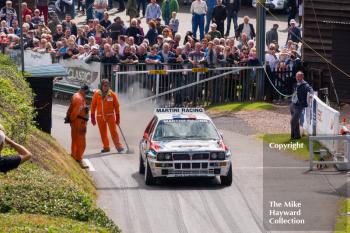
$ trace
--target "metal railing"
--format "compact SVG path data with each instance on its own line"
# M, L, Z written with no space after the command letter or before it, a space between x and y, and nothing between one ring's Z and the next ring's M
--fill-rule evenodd
M124 95L130 100L135 101L154 96L156 100L162 105L171 106L204 106L228 102L239 101L251 101L256 99L255 89L256 85L255 72L249 67L240 67L224 65L219 65L214 68L207 68L204 66L194 67L190 64L139 64L133 65L123 64L119 64L119 69L115 74L115 89L120 95Z
M350 135L334 135L332 136L309 136L309 170L312 171L315 164L322 165L333 164L339 166L341 169L338 170L350 170ZM334 154L334 159L330 161L314 161L313 156L314 154L313 141L319 141L322 140L333 140L344 141L345 145L344 149L344 153L341 155ZM342 157L342 159L338 158Z

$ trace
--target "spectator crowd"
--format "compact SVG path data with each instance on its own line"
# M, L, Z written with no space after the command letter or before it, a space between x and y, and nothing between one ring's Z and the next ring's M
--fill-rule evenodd
M108 12L111 7L111 1L106 0L78 1L78 8L74 8L74 4L68 4L73 0L57 0L55 11L50 13L43 5L48 5L48 1L38 1L38 8L30 9L25 1L22 5L22 15L13 8L11 1L6 1L5 5L0 9L0 46L2 50L9 49L20 49L20 38L22 30L24 48L40 53L51 53L55 60L64 59L74 59L92 62L132 64L141 63L155 64L162 63L188 63L196 66L205 64L210 67L214 67L219 64L236 65L247 65L254 66L259 64L256 54L255 41L255 29L248 16L244 16L242 24L238 24L237 17L240 5L238 0L226 0L225 6L221 0L193 0L190 10L192 17L192 30L183 35L179 31L179 25L187 22L180 22L177 14L179 7L177 0L163 0L160 6L155 0L151 0L148 4L142 1L128 0L126 6L119 5L119 11L126 10L130 18L124 19L118 16L112 20ZM301 37L299 28L295 26L295 20L291 19L287 42L283 46L279 46L277 29L279 25L274 25L272 29L266 33L266 44L268 48L265 59L270 68L276 70L282 70L291 64L299 64L298 45ZM74 18L76 13L87 14L88 8L96 10L94 17L88 16L86 23L78 25ZM147 28L142 27L141 21L144 16L147 23ZM234 35L230 37L231 22L234 26ZM23 18L23 25L19 25L19 17ZM198 27L200 32L198 39L197 34ZM227 24L225 33L225 20ZM64 11L64 16L60 15ZM139 17L141 12L143 17Z

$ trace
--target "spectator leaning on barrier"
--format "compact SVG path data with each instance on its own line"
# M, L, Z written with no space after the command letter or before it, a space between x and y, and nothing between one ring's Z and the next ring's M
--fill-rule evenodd
M28 150L23 146L15 142L6 136L4 127L0 124L0 172L5 173L6 173L11 170L15 169L21 164L27 161L31 158L32 155L30 151ZM5 145L5 144L9 145L9 147L13 148L18 154L19 155L9 156L1 156L1 152Z
M301 122L301 117L303 113L304 108L308 106L308 93L313 94L313 90L311 86L304 80L304 74L302 71L298 71L296 75L296 80L297 82L294 87L294 91L292 96L290 108L291 112L291 140L295 140L301 138L300 131L300 125L304 122Z

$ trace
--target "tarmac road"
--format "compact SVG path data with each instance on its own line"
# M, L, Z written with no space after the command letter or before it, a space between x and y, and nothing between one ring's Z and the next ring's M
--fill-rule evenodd
M336 172L327 174L327 179L323 173L305 173L305 163L296 161L293 158L269 151L267 158L271 157L273 162L266 162L271 167L266 171L272 171L263 174L263 147L262 143L249 135L238 134L231 130L235 125L234 119L226 118L215 119L219 128L229 130L222 130L226 142L233 152L233 183L231 187L222 187L218 179L188 179L184 180L174 179L157 186L146 186L142 175L138 173L139 154L138 149L138 143L145 127L152 115L153 107L143 105L142 109L123 110L121 124L133 154L117 154L115 150L108 154L102 155L98 153L101 148L100 138L97 127L93 127L89 123L87 138L86 157L91 164L90 171L95 181L98 192L98 204L121 228L126 233L214 233L251 233L268 232L264 230L263 217L263 193L268 198L279 200L282 195L289 200L297 199L305 205L307 215L306 220L309 225L304 228L300 228L298 232L312 232L306 230L323 230L330 233L334 224L339 196L346 195L345 175ZM53 104L53 135L69 152L70 142L70 127L62 123L67 107L59 104ZM345 194L339 194L343 190ZM267 178L263 180L265 174Z

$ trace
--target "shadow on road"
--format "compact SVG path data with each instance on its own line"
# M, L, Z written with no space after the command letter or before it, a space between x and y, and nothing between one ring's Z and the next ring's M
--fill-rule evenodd
M217 177L211 178L206 178L200 177L196 178L192 177L188 178L166 178L160 179L157 185L151 186L149 186L145 185L144 179L144 175L142 175L137 172L136 172L132 174L133 179L136 181L141 189L156 190L176 190L174 189L181 190L216 190L225 188L225 187L221 185Z

